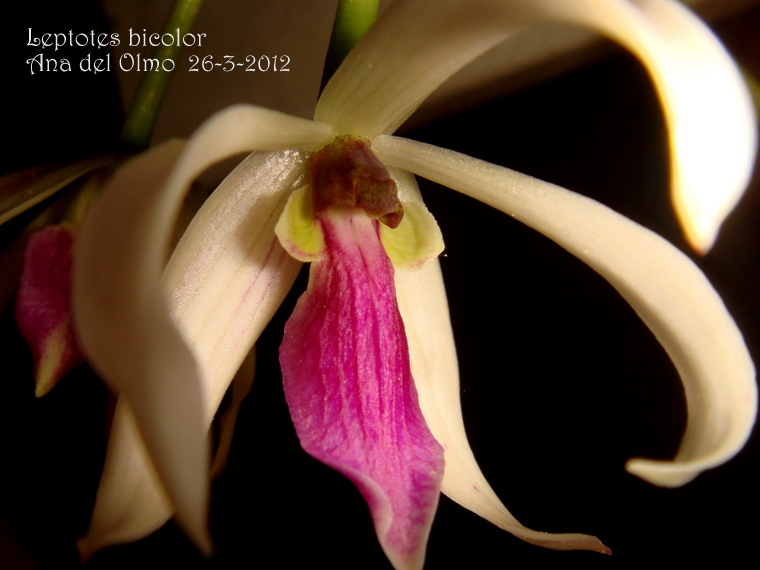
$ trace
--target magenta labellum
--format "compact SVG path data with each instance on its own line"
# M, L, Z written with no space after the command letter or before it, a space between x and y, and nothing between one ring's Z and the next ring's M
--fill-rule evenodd
M411 372L406 338L395 295L394 270L379 240L377 224L360 209L330 209L319 220L325 238L325 249L320 260L312 264L309 285L286 326L280 353L286 399L302 446L310 455L346 475L355 483L368 503L380 543L395 568L422 568L426 542L438 502L444 464L442 447L432 436L421 413Z

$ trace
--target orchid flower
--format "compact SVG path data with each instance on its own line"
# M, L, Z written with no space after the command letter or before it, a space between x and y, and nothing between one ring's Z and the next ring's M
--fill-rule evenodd
M596 270L620 292L656 336L676 365L685 387L689 418L681 448L673 461L630 460L627 470L652 483L669 487L681 485L733 456L745 443L757 412L754 368L741 335L714 289L691 260L662 238L596 202L553 185L474 158L391 135L439 84L473 59L524 26L550 20L589 27L623 44L644 62L659 92L670 128L674 198L697 247L707 248L728 205L743 191L754 154L753 112L737 71L718 41L690 12L671 0L476 0L471 2L400 0L389 7L330 80L318 102L314 122L251 106L234 106L210 118L187 143L172 140L148 151L121 167L83 225L77 244L74 295L75 317L84 350L94 367L120 395L92 524L79 548L86 554L107 545L142 538L173 516L200 549L211 550L205 524L208 506L208 428L234 374L288 291L303 261L312 261L309 287L288 324L280 354L287 400L304 449L353 479L369 504L379 541L395 568L420 568L439 491L525 541L551 548L608 551L596 538L577 534L546 534L525 528L509 513L483 477L466 440L459 402L456 355L437 255L442 243L434 221L423 205L412 172L487 203L543 233ZM182 197L198 174L222 159L256 150L231 173L199 211L166 265L169 237Z

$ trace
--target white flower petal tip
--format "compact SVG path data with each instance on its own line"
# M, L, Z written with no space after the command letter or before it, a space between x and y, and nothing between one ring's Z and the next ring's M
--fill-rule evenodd
M638 53L652 74L660 95L669 125L672 156L672 200L687 239L695 250L704 254L712 247L721 225L742 196L751 177L757 148L756 116L750 93L738 69L720 42L704 24L685 7L669 0L646 0L635 3L652 28L653 39L641 33L641 48L630 47Z
M751 177L757 145L756 119L750 93L730 55L707 27L684 6L671 0L618 0L576 1L540 0L547 16L593 29L618 42L639 58L648 70L659 94L668 125L671 153L671 199L687 239L697 252L706 253L715 241L720 226L741 197Z
M466 453L444 454L448 470L454 461L456 465L454 473L445 476L441 491L449 498L503 530L528 543L545 548L564 551L577 550L586 550L608 555L613 551L594 536L577 533L548 533L533 530L522 525L505 507L485 480L468 446Z
M689 414L687 430L676 458L672 461L659 461L635 458L628 461L625 467L629 472L655 485L666 487L677 487L688 483L703 471L721 465L736 455L744 446L756 421L757 407L757 391L754 366L744 346L740 333L735 329L725 331L720 341L716 340L715 354L702 360L705 366L711 364L715 367L713 371L701 370L687 371L677 364L685 384ZM693 385L684 377L690 373Z
M171 518L173 511L171 503L153 467L141 438L133 415L125 399L120 398L115 410L103 474L97 495L92 519L86 535L76 542L82 561L86 562L97 552L109 546L133 542L142 539L162 526Z
M506 213L547 236L589 265L613 285L635 310L666 350L676 367L684 385L689 417L686 431L677 457L672 463L635 460L628 465L631 471L658 485L673 486L685 483L702 471L727 461L743 447L754 425L757 408L757 391L754 366L741 334L717 293L697 266L677 249L654 233L590 199L534 178L451 151L399 138L383 136L374 141L373 148L384 163L407 170L480 200Z

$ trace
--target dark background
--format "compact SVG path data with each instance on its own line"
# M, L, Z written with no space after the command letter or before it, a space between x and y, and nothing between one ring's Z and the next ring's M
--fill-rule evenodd
M513 514L524 524L541 531L594 533L613 549L612 558L589 552L553 552L523 543L443 497L429 542L426 569L545 566L626 567L635 563L721 563L728 568L754 554L757 532L758 441L755 435L735 459L676 491L653 487L624 472L625 459L636 456L667 458L675 453L686 419L679 379L663 350L621 297L594 272L542 236L483 204L423 181L425 200L441 226L448 247L442 260L460 361L463 411L472 447L488 480ZM320 562L335 568L389 568L376 540L366 508L351 483L301 452L285 406L276 356L283 325L304 285L302 279L259 342L259 364L254 388L243 407L227 471L214 483L211 524L218 554L204 562L172 523L138 544L112 548L94 557L89 569L134 568L149 561L189 568L300 567ZM668 156L662 113L644 70L630 57L618 52L591 65L404 135L461 151L550 181L592 197L663 235L689 254L668 201ZM85 366L71 374L45 398L34 399L30 357L6 309L0 341L0 566L4 568L78 568L74 540L86 531L104 453L109 400L105 389ZM121 114L113 76L78 73L29 75L20 53L29 26L102 28L97 2L76 2L44 12L36 7L4 33L4 151L0 168L2 173L45 162L68 161L110 150L116 139ZM707 258L695 259L727 303L756 359L760 353L759 259L760 181L758 176ZM760 75L760 8L716 25L716 30L742 64ZM7 244L20 223L0 227L0 239Z

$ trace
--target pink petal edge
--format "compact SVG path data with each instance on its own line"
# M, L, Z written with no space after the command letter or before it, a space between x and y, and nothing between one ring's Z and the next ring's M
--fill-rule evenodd
M312 265L309 285L286 326L280 353L286 399L302 446L312 456L350 478L359 488L371 511L379 541L394 568L422 568L427 539L438 502L444 465L442 448L431 434L421 413L410 369L407 341L395 297L394 270L379 241L377 224L360 210L331 211L320 218L326 245L323 257Z

